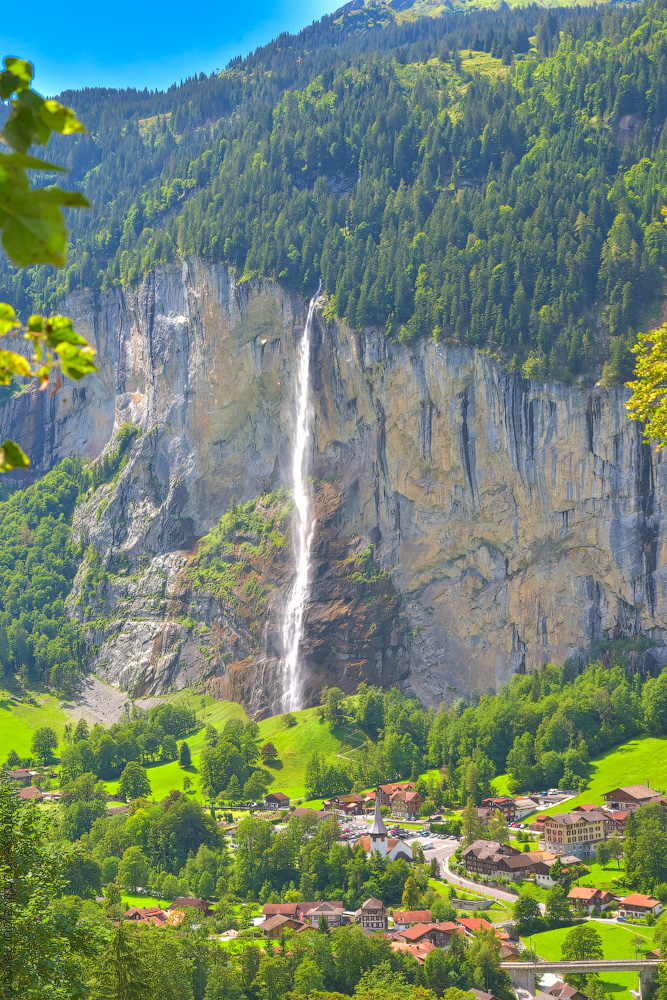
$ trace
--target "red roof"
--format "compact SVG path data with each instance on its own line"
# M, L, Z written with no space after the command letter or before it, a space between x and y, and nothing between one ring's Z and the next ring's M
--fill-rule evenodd
M619 900L622 906L640 906L649 908L653 908L661 902L647 895L639 893L633 893Z
M469 931L476 933L482 930L491 930L492 926L488 921L483 918L456 918L456 924L460 925Z
M460 929L455 922L448 921L437 923L418 923L400 933L400 938L409 942L416 941L423 937L429 932L438 931L449 934L460 932Z
M32 786L28 787L22 788L19 791L19 797L23 799L35 800L43 798L43 793L39 788Z

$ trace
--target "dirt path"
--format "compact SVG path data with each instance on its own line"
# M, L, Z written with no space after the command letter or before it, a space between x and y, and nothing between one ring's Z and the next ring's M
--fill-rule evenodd
M123 713L124 706L130 704L130 699L128 693L116 687L106 684L94 675L90 674L83 679L80 689L73 697L60 705L74 721L82 717L88 722L93 724L98 723L109 725L119 720ZM157 702L157 698L135 699L136 706L147 709Z

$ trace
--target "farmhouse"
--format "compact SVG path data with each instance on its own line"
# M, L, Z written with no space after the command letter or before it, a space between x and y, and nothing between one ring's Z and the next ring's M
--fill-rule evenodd
M585 912L589 914L596 908L603 912L616 898L609 892L601 889L579 886L575 886L568 894L567 898L575 909Z
M648 803L662 800L662 794L645 785L622 786L604 793L606 808L610 811L634 811Z
M288 808L290 800L288 796L280 791L268 793L264 799L264 806L269 809L275 810Z
M415 910L411 911L394 911L393 915L394 927L395 930L402 931L417 923L431 923L431 917L430 910Z
M418 818L423 801L418 792L406 790L399 790L391 795L391 807L393 815L400 819L409 820Z
M386 930L388 921L386 909L381 901L374 897L369 897L355 913L357 923L366 931Z
M391 806L391 798L393 794L399 791L414 791L415 787L415 783L408 781L401 781L380 785L376 791L376 797L379 798L380 806Z
M310 926L317 927L321 917L325 917L330 928L339 927L343 921L344 905L342 901L323 901L313 906L304 913L303 918Z

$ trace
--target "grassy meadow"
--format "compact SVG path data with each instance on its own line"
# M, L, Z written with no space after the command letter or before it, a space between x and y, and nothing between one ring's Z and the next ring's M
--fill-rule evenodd
M604 958L613 959L633 959L635 955L635 937L639 938L645 952L652 949L655 928L630 925L623 925L598 920L593 923L601 936ZM631 1000L630 990L638 990L638 974L633 972L601 972L600 977L601 987L616 1000ZM538 956L547 961L559 960L562 956L561 952L562 944L570 928L560 928L533 935L530 941ZM528 946L529 940L524 938L524 943Z

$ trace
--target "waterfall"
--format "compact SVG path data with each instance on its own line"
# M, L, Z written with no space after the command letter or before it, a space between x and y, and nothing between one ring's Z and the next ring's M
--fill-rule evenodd
M311 333L315 306L320 287L310 301L307 317L298 351L298 360L295 383L296 415L293 438L292 477L294 506L293 541L296 574L294 583L285 612L282 629L284 658L283 665L283 689L282 704L284 712L300 709L302 698L302 683L300 655L305 604L308 596L311 545L315 526L308 477L311 443L310 376Z

